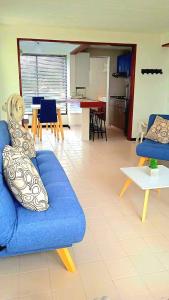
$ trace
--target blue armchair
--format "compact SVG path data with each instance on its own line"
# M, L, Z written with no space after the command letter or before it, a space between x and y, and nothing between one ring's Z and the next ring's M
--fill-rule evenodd
M52 151L37 151L36 156L32 161L39 173L48 194L49 204L50 206L48 210L40 212L31 211L22 207L9 190L7 185L3 176L2 161L2 152L5 146L6 145L10 144L10 137L7 124L5 121L0 121L0 225L0 257L39 252L56 249L62 261L67 269L72 272L76 269L67 248L82 240L85 232L85 218L81 207L68 179L64 171L56 157Z
M137 145L136 150L137 155L141 157L140 160L139 165L143 165L147 158L154 158L160 160L169 160L169 144L163 144L147 139L145 139L142 143ZM151 116L150 114L148 125L148 130L152 125L157 115L158 114L152 114ZM165 119L169 120L169 115L164 115L160 114L158 115L162 117Z

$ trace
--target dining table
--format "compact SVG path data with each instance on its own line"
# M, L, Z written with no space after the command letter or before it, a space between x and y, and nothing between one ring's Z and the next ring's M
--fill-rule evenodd
M61 134L62 140L64 139L63 123L62 122L61 109L58 105L63 103L68 104L75 104L75 103L79 104L79 105L82 110L82 140L87 141L89 141L90 125L90 109L94 108L95 109L102 108L106 106L106 102L101 100L95 100L84 98L64 98L66 99L62 99L56 100L57 113L58 117L59 130ZM40 104L33 104L31 105L32 111L32 130L34 138L36 137L37 129L37 119L38 111L40 108Z

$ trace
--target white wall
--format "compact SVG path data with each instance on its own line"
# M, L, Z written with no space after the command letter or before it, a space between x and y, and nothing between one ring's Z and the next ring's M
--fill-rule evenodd
M99 97L106 97L107 95L107 58L101 57L91 57L90 60L89 80L89 86L87 92L87 98L96 100Z
M64 29L53 27L24 25L22 26L16 26L1 26L0 31L0 66L1 90L0 99L1 105L11 93L19 92L18 64L17 55L17 49L16 38L32 38L69 40L105 42L124 43L137 43L137 49L136 73L135 88L135 98L133 118L133 137L136 136L137 121L148 117L150 113L164 113L168 111L169 95L168 82L169 84L169 70L168 65L169 49L161 48L161 38L160 34L122 33L118 32L85 30L68 29ZM163 68L163 75L141 75L141 68Z

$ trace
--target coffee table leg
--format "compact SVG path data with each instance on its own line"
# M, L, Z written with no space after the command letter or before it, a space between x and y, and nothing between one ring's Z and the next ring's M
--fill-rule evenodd
M120 196L121 198L129 186L132 182L132 180L131 179L127 179L123 187L122 186L122 190L120 192Z
M147 190L145 191L144 204L142 216L142 222L144 222L146 217L148 204L150 190Z

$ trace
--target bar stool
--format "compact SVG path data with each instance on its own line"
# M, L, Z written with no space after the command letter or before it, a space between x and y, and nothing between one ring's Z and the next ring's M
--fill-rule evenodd
M57 132L57 137L59 141L59 127L57 118L56 101L57 100L43 100L41 103L41 107L39 116L38 117L38 135L40 139L41 142L42 140L42 125L43 123L47 124L47 123L52 125L54 127L54 131L55 137Z
M90 112L90 129L89 138L94 140L95 136L96 133L98 137L98 140L101 134L102 139L104 134L107 142L107 134L105 120L106 122L106 111L104 107L103 108L99 108L98 110L91 109Z

